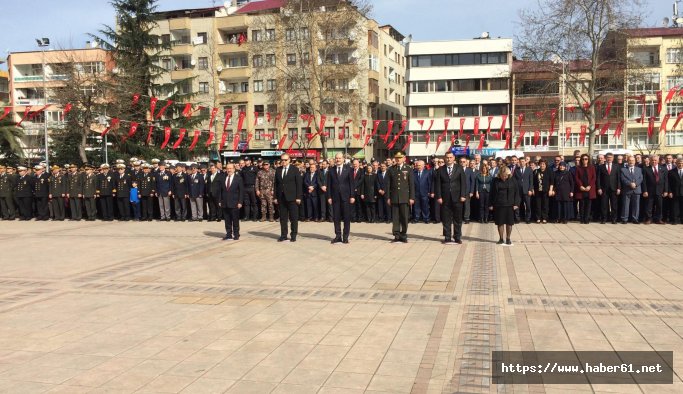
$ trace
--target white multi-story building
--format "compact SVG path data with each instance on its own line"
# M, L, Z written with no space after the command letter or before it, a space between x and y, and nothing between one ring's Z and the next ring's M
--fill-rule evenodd
M406 153L412 157L425 157L433 155L443 155L451 146L451 133L456 132L456 138L460 131L461 119L464 119L463 133L456 143L464 148L467 140L466 135L470 135L469 149L471 154L480 144L480 137L474 135L476 120L480 132L486 132L490 125L491 134L500 132L504 120L505 128L509 129L511 120L507 116L510 112L510 81L512 58L512 39L492 39L485 33L482 38L467 40L416 42L409 42L407 46L408 64L407 78L408 90L406 103L409 121L407 134L412 132L413 140ZM486 148L502 148L505 142L486 135ZM445 119L449 119L447 136L436 151L437 139L444 131ZM430 143L426 145L426 131L434 120L430 133ZM424 126L419 125L422 119Z

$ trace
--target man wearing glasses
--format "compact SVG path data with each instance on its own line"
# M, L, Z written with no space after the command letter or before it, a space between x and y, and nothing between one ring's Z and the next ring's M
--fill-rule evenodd
M281 157L282 166L276 171L275 182L275 196L273 203L279 205L281 235L277 242L282 242L288 240L288 219L291 223L291 242L296 242L296 238L298 231L298 215L302 197L303 193L303 184L301 174L298 168L291 165L291 160L288 154L283 154Z

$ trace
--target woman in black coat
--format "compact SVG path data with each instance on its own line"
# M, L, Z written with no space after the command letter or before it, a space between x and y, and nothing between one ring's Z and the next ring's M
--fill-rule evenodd
M375 207L377 191L376 188L376 179L377 175L373 173L372 166L368 165L366 172L359 189L363 206L365 210L366 216L369 223L373 223L375 220Z
M554 194L553 188L554 176L554 172L548 168L547 162L544 158L539 161L539 167L534 171L533 182L537 223L547 223L549 215L549 197Z
M513 245L510 238L515 219L514 211L519 208L520 196L518 186L508 167L504 166L500 168L498 175L492 184L489 205L494 215L494 223L498 226L499 240L497 244L501 245L504 243L510 246ZM502 241L504 233L506 237L506 242Z
M557 206L557 222L566 224L573 212L572 201L573 203L573 193L575 186L574 177L567 169L567 165L564 161L558 164L558 170L555 174L554 178L553 189Z

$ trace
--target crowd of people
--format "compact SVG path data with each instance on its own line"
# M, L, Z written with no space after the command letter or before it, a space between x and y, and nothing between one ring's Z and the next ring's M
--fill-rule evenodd
M479 155L455 157L452 153L428 161L416 160L409 164L402 154L383 160L362 161L338 155L332 160L305 160L292 163L286 154L276 161L243 159L235 163L182 164L170 165L155 158L148 163L132 157L127 166L121 159L113 166L71 165L33 168L0 166L0 209L3 220L47 220L196 221L226 221L226 237L239 239L239 221L281 221L281 240L295 241L297 230L293 225L290 240L287 223L298 225L298 221L335 222L334 242L348 243L350 222L393 222L394 242L407 242L407 223L442 223L445 243L461 243L461 223L494 221L498 226L500 242L510 244L511 226L517 223L560 223L577 222L682 224L683 220L683 155L598 155L595 160L576 150L572 161L560 156L551 159L525 157L483 158ZM298 174L290 180L287 173Z

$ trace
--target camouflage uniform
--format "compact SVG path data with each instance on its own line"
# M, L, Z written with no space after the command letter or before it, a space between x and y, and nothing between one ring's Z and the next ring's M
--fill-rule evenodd
M261 221L266 221L266 213L269 212L269 220L274 222L274 207L273 200L274 190L275 170L271 168L272 169L259 171L256 178L255 188L260 194L261 210L262 216Z

